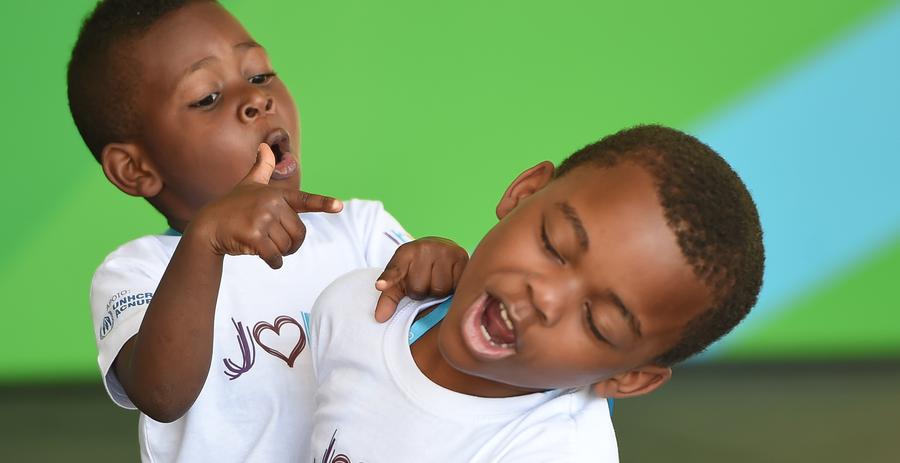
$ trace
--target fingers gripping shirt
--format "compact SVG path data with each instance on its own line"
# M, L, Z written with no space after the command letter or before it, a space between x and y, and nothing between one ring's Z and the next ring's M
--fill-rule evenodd
M348 201L342 214L300 214L307 228L306 240L296 254L285 257L282 269L272 270L256 256L225 257L215 317L213 354L209 375L200 396L184 417L169 424L158 423L142 415L139 422L142 457L145 461L298 461L308 453L304 440L290 437L308 435L314 385L308 336L303 319L321 290L336 277L354 268L385 265L400 243L411 239L377 201ZM123 344L135 335L180 237L176 236L152 235L129 242L110 254L95 274L90 293L95 337L98 347L98 363L111 399L124 408L135 408L119 384L111 366Z

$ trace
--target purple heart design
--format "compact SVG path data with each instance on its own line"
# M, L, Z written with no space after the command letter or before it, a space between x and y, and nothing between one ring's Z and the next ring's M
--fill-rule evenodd
M292 367L296 359L305 347L306 341L305 333L300 324L294 319L289 316L284 315L276 318L273 324L260 321L254 326L253 333L254 339L259 346L268 353L284 361L290 367ZM300 336L289 355L285 355L278 350L264 344L261 340L261 333L266 330L272 330L277 336L281 336L280 331L285 324L296 326L299 330Z

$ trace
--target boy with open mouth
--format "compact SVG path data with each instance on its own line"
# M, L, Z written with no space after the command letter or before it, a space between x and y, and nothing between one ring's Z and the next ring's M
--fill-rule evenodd
M321 294L314 308L311 347L318 386L310 460L318 462L364 462L473 461L482 462L617 461L618 455L606 400L639 396L656 390L672 377L671 366L701 351L739 323L755 303L762 281L764 257L759 216L748 190L724 160L699 140L675 130L659 126L640 126L616 133L573 154L557 168L545 161L520 174L507 189L496 209L499 222L483 237L464 271L452 300L403 301L388 324L365 318L379 298L369 283L379 270L360 270L340 278Z

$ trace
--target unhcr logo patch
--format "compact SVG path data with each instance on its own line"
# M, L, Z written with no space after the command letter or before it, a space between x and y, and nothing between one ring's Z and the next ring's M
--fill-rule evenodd
M111 297L106 306L107 311L102 320L99 332L99 338L104 339L114 328L119 317L129 309L147 305L152 300L153 294L152 292L133 293L128 290L123 290Z

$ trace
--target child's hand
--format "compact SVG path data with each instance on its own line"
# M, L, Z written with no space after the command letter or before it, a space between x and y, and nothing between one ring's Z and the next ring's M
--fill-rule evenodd
M214 253L220 255L258 255L273 269L281 268L283 262L282 258L297 251L305 239L306 229L299 217L298 212L320 212L335 213L342 210L343 204L338 199L294 190L287 190L267 185L275 167L275 157L268 144L261 144L255 163L245 178L227 195L205 207L191 223L185 233L205 238Z
M377 321L384 322L393 315L400 300L405 296L415 299L422 299L426 297L442 297L451 293L456 287L463 270L468 260L468 253L450 240L434 237L427 237L403 244L399 247L376 283L376 289L382 292L376 305L375 316Z

